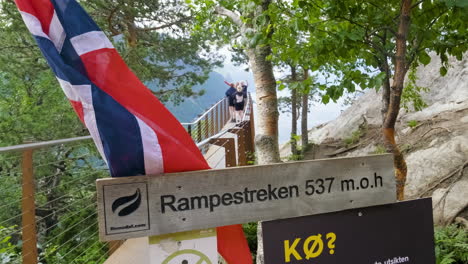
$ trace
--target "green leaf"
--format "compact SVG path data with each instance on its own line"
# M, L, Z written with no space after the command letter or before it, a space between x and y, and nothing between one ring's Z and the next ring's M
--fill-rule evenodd
M254 47L257 46L257 45L262 37L262 34L258 33L257 34L256 33L252 39L251 39L250 43L250 47Z
M430 63L431 59L431 58L424 50L419 56L419 61L424 65L428 65Z
M445 76L447 73L447 68L443 66L440 68L440 72L441 76Z
M328 104L330 100L330 99L329 95L326 94L322 96L322 101L324 104Z
M298 4L300 8L304 8L306 6L306 2L304 1L299 1Z

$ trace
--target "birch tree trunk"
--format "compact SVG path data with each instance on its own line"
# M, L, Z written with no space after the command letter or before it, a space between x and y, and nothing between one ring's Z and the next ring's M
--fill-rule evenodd
M276 81L273 72L273 64L266 58L272 53L269 45L258 45L255 47L247 48L246 52L254 77L256 96L257 114L255 118L257 122L255 139L255 143L257 159L258 164L265 164L281 162L279 154L278 135L278 106L276 88ZM216 14L228 17L232 22L238 26L241 36L247 39L247 31L257 31L251 25L247 25L243 22L238 14L221 6L215 8ZM257 232L258 232L257 239L257 257L256 262L259 264L264 264L263 251L263 245L261 224L259 221ZM253 15L259 15L268 10L271 0L263 0ZM272 31L268 37L271 37ZM269 19L267 15L266 19Z
M306 149L308 144L308 119L307 121L308 113L309 90L307 88L306 90L302 96L302 104L301 125L301 139L303 154ZM308 69L304 69L304 80L306 80L309 78L308 73Z
M297 89L291 89L291 128L292 126L291 133L291 151L292 155L297 155L297 142L296 138L297 134ZM291 66L291 78L292 82L296 82L297 80L296 66Z
M278 133L278 106L276 88L276 81L273 72L273 67L271 62L266 57L271 54L271 50L269 46L264 46L248 50L247 54L249 59L249 62L253 72L256 90L256 99L257 111L256 120L257 122L255 140L257 158L258 164L264 164L277 163L281 161L279 156Z
M410 15L412 0L401 0L401 8L398 31L396 40L395 71L392 84L390 89L388 109L386 113L382 128L383 130L383 136L387 150L393 153L394 157L394 164L396 176L397 192L397 200L404 200L404 189L407 173L407 166L403 156L396 143L395 136L395 125L399 112L402 92L404 85L404 79L409 67L408 66L406 60L407 47L406 44L410 23Z
M247 48L246 52L251 68L253 72L256 92L256 97L257 113L256 120L257 122L255 140L257 160L258 164L268 164L281 162L279 155L278 134L278 106L276 88L276 81L273 72L273 64L266 58L272 53L270 45L258 45L255 47ZM237 13L220 6L215 8L216 14L228 17L231 21L239 27L241 36L247 38L247 31L257 31L262 29L253 28L252 25L247 25L242 21ZM263 0L256 10L252 15L259 16L268 10L271 0ZM273 32L270 32L266 38L270 38ZM265 20L270 20L267 15Z

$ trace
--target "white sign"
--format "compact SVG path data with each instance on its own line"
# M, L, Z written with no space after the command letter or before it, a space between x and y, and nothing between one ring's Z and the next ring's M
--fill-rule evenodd
M218 259L216 231L213 227L213 229L208 229L191 231L165 235L149 237L150 264L218 264Z

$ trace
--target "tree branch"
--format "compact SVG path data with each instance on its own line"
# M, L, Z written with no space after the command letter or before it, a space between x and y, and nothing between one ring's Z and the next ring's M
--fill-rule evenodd
M225 16L232 20L236 25L242 28L244 25L244 24L240 18L241 17L232 11L221 6L217 6L214 11L214 13L220 15Z
M120 33L120 32L114 29L112 22L113 17L115 13L118 9L120 6L121 5L117 5L114 9L112 9L107 19L108 25L111 32L113 36L119 35Z
M179 23L188 22L190 21L190 18L188 17L183 17L183 18L176 21L174 21L164 25L154 27L142 28L137 28L138 31L146 31L144 32L158 30L170 27L174 25L178 25Z

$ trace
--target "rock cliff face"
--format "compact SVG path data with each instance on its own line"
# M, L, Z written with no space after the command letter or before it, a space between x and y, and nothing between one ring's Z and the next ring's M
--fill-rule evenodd
M433 196L434 218L436 223L445 224L451 222L458 216L466 218L468 214L468 55L461 61L451 60L451 67L447 75L443 77L439 75L440 61L434 55L431 63L425 67L420 67L417 71L418 78L417 85L431 89L421 96L429 106L419 112L401 110L397 125L397 142L405 155L408 166L408 176L405 190L405 194L408 199L420 197ZM380 110L380 100L381 96L374 91L368 91L356 101L336 119L313 129L309 133L310 140L316 145L310 152L306 154L305 159L342 156L357 156L381 153L384 151L380 134L381 117Z

